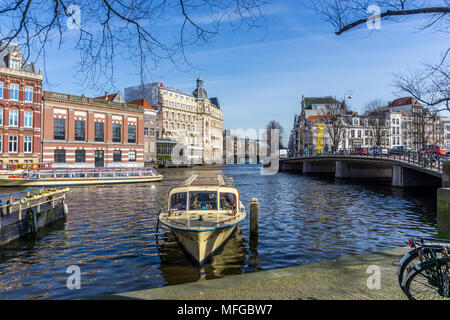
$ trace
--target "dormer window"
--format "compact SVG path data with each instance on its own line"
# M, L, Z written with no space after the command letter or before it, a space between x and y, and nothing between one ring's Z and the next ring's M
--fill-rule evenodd
M11 59L11 69L15 70L19 70L20 66L20 60L16 59Z

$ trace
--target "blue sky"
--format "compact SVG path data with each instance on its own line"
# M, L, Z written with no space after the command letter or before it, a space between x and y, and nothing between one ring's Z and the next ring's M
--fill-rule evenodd
M268 121L277 120L283 125L287 139L292 126L294 114L299 114L301 96L321 96L330 95L341 99L348 90L353 90L353 99L349 102L352 108L361 111L364 105L374 98L390 101L401 95L393 86L393 73L406 71L410 68L418 67L424 62L436 62L450 43L449 34L416 30L425 22L419 17L403 19L401 23L382 22L381 29L370 31L363 26L354 31L338 36L334 35L334 28L314 13L299 4L298 0L276 1L263 9L268 27L249 31L243 30L234 31L227 25L222 26L218 35L209 43L199 46L189 47L186 55L191 65L180 64L177 68L168 62L161 63L151 79L191 93L195 86L195 79L201 74L210 97L219 97L224 113L224 129L243 128L264 128ZM74 82L73 71L78 62L78 53L73 50L70 35L60 50L52 47L47 58L47 76L50 83L45 86L47 90L92 96L104 95L104 91L100 92L84 88ZM136 67L126 60L119 60L115 71L117 88L123 92L124 87L140 84ZM168 35L179 26L179 20L174 19L161 26ZM207 16L201 21L207 24Z

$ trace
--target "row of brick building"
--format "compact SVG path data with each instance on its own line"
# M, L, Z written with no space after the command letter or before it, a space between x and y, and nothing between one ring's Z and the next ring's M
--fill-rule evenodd
M153 83L125 89L125 100L119 92L94 98L46 91L42 90L42 72L36 70L34 63L27 63L16 45L3 43L0 46L0 164L25 163L52 163L53 167L140 167L148 163L159 161L172 161L172 152L175 146L181 147L184 159L192 163L200 163L220 162L222 158L222 112L217 98L209 98L205 89L201 78L197 78L197 88L190 94L165 86L161 83Z
M51 163L55 167L137 167L144 166L144 162L156 161L156 127L157 111L143 99L126 103L119 93L96 98L51 92L42 90L42 70L37 71L33 63L27 63L16 45L2 43L0 52L0 164L23 163Z

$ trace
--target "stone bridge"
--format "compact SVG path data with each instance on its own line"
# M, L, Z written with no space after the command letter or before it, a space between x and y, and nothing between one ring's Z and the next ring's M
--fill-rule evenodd
M443 171L450 172L450 162L439 162L439 164L430 164L415 162L406 157L391 157L369 156L339 155L316 155L285 159L280 160L280 171L287 171L300 172L304 174L326 174L333 175L339 179L378 179L391 180L393 186L406 187L412 187L427 186L439 188L440 187L450 187L449 175Z

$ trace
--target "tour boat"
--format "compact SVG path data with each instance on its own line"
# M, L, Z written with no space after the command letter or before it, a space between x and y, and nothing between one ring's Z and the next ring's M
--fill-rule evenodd
M110 184L155 182L163 180L163 176L158 174L156 170L150 167L134 168L48 168L44 167L35 169L34 167L22 168L17 168L9 169L0 171L0 187L35 187L58 186L91 185Z
M223 175L192 175L180 186L172 188L169 193L168 208L160 213L159 221L170 229L185 250L194 258L197 263L202 264L210 258L232 234L236 227L246 217L246 210L240 199L239 193L231 179Z

